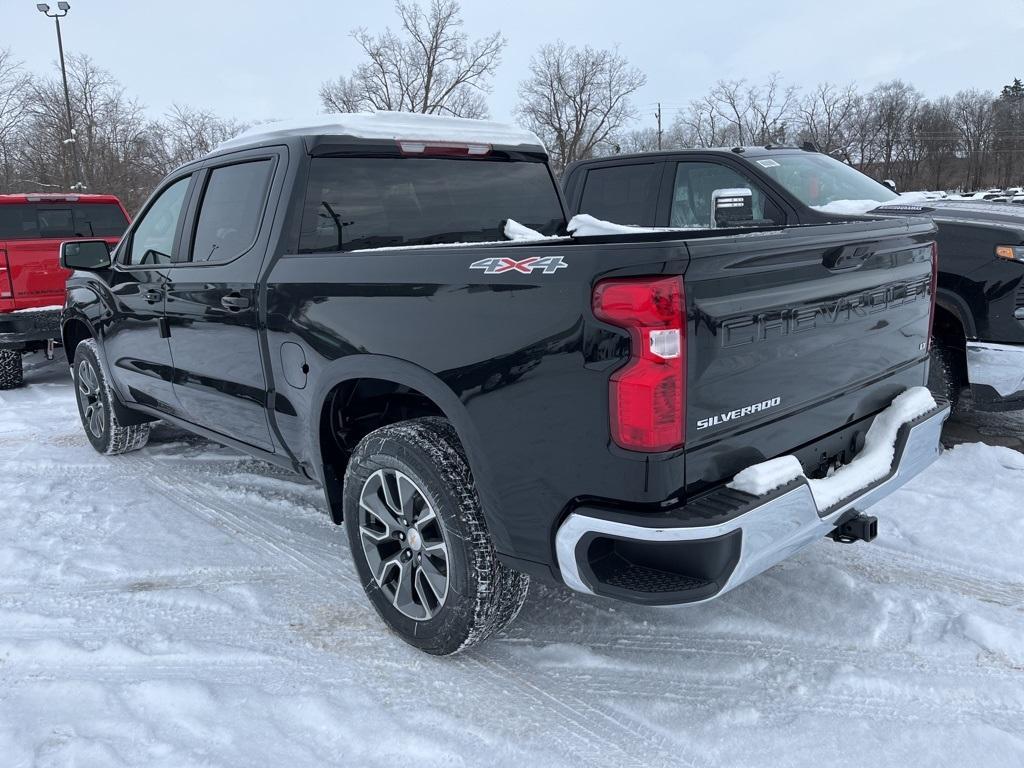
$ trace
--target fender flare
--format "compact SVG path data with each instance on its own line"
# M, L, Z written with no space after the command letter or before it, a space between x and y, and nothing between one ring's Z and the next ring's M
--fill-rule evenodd
M110 372L111 367L107 358L101 335L97 330L92 318L79 309L71 309L65 308L60 321L61 341L67 351L65 327L71 322L80 322L86 326L91 338L97 341L97 351L101 358L101 363ZM117 388L116 384L108 374L110 391L113 397L111 404L116 415L123 426L135 425L155 421L153 417L126 406Z
M433 402L453 426L465 451L479 496L489 525L500 503L493 492L492 476L482 448L483 442L464 404L455 392L435 374L415 364L393 357L369 354L347 355L329 363L318 373L310 401L312 408L308 415L307 434L310 442L308 454L314 463L313 469L317 480L327 488L322 459L320 435L320 420L330 392L340 384L362 378L380 379L415 389Z
M70 348L67 342L66 327L72 322L80 322L87 327L90 336L94 339L99 339L99 335L91 318L79 309L73 309L65 308L60 319L60 326L61 342L67 351Z

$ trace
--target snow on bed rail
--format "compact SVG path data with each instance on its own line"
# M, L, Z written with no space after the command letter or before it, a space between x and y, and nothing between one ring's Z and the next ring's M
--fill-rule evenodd
M399 112L379 111L370 113L337 113L320 115L305 119L295 119L263 123L244 130L233 138L218 144L217 150L243 146L262 140L308 135L344 136L365 139L384 139L480 143L509 146L534 146L543 148L543 143L533 132L496 121Z
M808 484L819 510L827 509L885 477L891 469L895 453L895 444L899 428L937 407L930 391L924 387L915 387L905 391L894 399L891 405L874 419L866 435L864 448L851 462L835 471L831 476L821 479L809 479ZM738 473L728 487L758 496L776 489L803 475L802 466L795 456L787 455L751 466Z
M554 240L561 240L568 239L563 236L552 235L552 236L545 235L510 218L507 220L503 229L503 234L511 241L526 242L531 241Z
M669 232L679 232L703 230L708 228L685 228L651 227L625 225L599 219L588 214L577 214L569 222L567 228L571 235L578 237Z

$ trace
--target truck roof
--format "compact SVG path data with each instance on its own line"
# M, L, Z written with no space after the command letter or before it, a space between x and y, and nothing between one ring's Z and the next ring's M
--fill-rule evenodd
M33 193L20 193L0 194L0 204L54 203L65 202L120 204L119 200L115 195L101 194L54 193Z
M340 113L320 115L313 118L281 121L259 124L218 145L215 152L268 144L291 138L312 137L342 137L365 140L370 139L418 142L442 142L484 144L506 146L525 146L544 149L542 142L533 132L495 121L470 119L435 115L379 111L371 113Z
M570 164L569 168L579 164L585 164L642 158L675 157L680 155L695 154L727 154L752 157L760 157L781 152L813 152L817 151L793 146L769 146L760 146L712 147L677 149L609 155L578 160Z

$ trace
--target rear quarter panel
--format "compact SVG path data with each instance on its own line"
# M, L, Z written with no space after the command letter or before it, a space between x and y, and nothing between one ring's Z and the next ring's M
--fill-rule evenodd
M553 528L568 501L590 494L639 503L657 502L680 491L684 478L682 452L650 457L620 451L609 443L607 376L629 356L625 333L595 321L590 310L593 283L606 274L682 273L686 262L685 244L631 244L596 246L574 244L518 245L400 249L283 257L272 267L267 286L267 330L269 351L279 389L276 419L289 449L314 467L319 460L315 438L324 393L341 378L393 376L433 397L459 431L466 448L498 551L541 562L549 562ZM508 271L490 275L469 265L494 255L520 260L534 256L561 257L566 266L552 273ZM301 389L285 384L281 348L286 341L300 343L309 367L309 385ZM652 461L671 467L654 482L648 468Z

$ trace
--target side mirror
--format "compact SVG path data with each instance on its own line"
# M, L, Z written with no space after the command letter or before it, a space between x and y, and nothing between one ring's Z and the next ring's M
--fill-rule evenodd
M111 264L111 257L109 245L105 240L79 240L81 241L62 242L60 249L60 265L66 269L94 271L109 268Z
M748 188L725 188L712 191L712 220L709 225L713 228L729 227L742 222L748 224L753 220L752 191Z
M898 193L897 187L895 181L891 179L886 179L882 181L882 184L888 188L894 193Z

